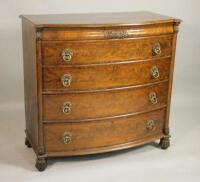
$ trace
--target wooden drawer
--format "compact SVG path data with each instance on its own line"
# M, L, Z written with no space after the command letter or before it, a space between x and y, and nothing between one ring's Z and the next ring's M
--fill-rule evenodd
M138 38L136 39L110 40L82 41L42 41L42 61L44 65L67 64L67 65L82 64L90 64L112 62L116 62L124 60L137 59L146 59L156 57L171 56L172 50L172 36L166 36L158 37ZM159 43L161 51L157 51L157 55L155 52L154 47ZM64 61L62 54L64 50L69 50L64 53L67 57L68 61Z
M163 83L147 86L135 88L123 89L101 92L95 92L73 93L54 95L43 95L43 119L46 120L79 120L99 118L106 117L110 117L119 115L123 115L129 113L134 113L157 108L162 106L166 104L167 98L168 82L163 82ZM156 93L157 103L152 104L149 99L150 93ZM63 109L68 113L67 115L63 113Z
M150 61L144 61L132 63L119 64L115 64L100 66L89 66L67 67L48 67L43 69L43 87L44 91L71 90L90 90L112 88L117 87L121 87L146 83L151 82L168 79L169 73L170 64L171 60L169 58L162 60L158 59Z
M154 136L158 135L162 136L162 132L163 128L165 113L165 109L159 110L143 114L132 116L114 119L105 120L89 122L74 123L44 124L45 146L47 152L65 152L72 151L74 156L76 154L75 150L84 150L85 153L88 153L88 150L92 150L96 148L102 149L100 147L106 147L132 142L136 140Z

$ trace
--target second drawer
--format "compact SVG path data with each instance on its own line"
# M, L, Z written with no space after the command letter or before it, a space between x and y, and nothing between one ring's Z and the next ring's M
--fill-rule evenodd
M110 88L127 86L131 85L142 84L161 80L168 79L169 74L170 62L170 58L166 59L161 59L131 63L121 64L115 64L100 66L91 66L69 67L49 67L43 68L43 87L44 91L65 90L89 90Z
M132 113L141 112L148 110L155 109L163 106L167 103L167 98L168 82L163 82L163 83L140 87L136 88L122 89L110 91L100 92L75 93L47 95L43 95L43 119L47 121L48 120L79 120L101 118L106 117L110 117Z

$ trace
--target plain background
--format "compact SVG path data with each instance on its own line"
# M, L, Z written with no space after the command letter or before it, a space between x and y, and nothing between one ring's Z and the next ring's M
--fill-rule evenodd
M74 182L79 181L83 182L104 181L153 181L194 181L200 181L200 144L199 140L200 136L200 99L199 95L200 91L200 18L200 0L136 0L49 0L0 0L0 180L3 181L65 181ZM163 151L157 148L153 145L148 145L135 149L118 152L113 153L87 157L51 160L46 172L38 173L34 167L35 161L35 156L32 150L28 149L24 146L24 109L23 86L23 65L21 27L20 14L45 14L68 13L107 12L138 11L144 10L151 11L179 18L183 20L178 37L176 60L172 101L171 122L172 146L168 151Z

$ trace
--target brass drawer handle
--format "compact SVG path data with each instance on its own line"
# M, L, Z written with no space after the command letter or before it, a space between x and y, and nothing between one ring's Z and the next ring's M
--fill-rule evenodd
M152 78L157 79L155 78L159 78L160 74L159 76L159 71L157 66L153 66L152 68L151 66L151 74Z
M162 51L161 52L161 47L160 43L156 43L156 45L155 43L152 49L154 55L160 55Z
M152 131L155 129L155 121L153 120L149 120L146 122L146 126L147 130Z
M72 134L69 132L64 132L62 136L62 140L64 144L68 144L71 143L72 139Z
M71 102L64 102L62 108L62 112L67 115L68 114L70 114L72 109L72 105Z
M155 92L150 92L149 95L149 100L151 104L156 104L157 102L157 96Z
M69 49L64 49L62 52L62 57L65 62L70 62L72 58L73 54L73 52Z
M64 87L69 87L72 81L72 76L70 74L66 74L61 77L61 82Z

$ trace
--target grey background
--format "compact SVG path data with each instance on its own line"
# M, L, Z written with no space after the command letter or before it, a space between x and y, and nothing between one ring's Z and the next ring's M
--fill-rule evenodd
M200 142L198 141L200 136L200 124L199 120L200 104L200 99L199 95L200 91L200 63L199 59L200 55L200 1L196 0L170 0L166 1L162 0L92 0L42 0L0 0L0 106L0 177L6 179L6 181L42 181L54 181L58 179L61 181L130 181L145 181L145 179L155 181L200 181ZM18 17L21 14L41 14L97 12L137 11L147 10L179 18L183 20L178 37L174 82L172 102L171 121L172 147L167 151L163 151L151 145L144 146L137 149L85 158L50 160L50 165L44 173L39 173L34 169L35 156L32 150L26 149L23 144L24 140L24 110L23 87L23 73L21 23Z

